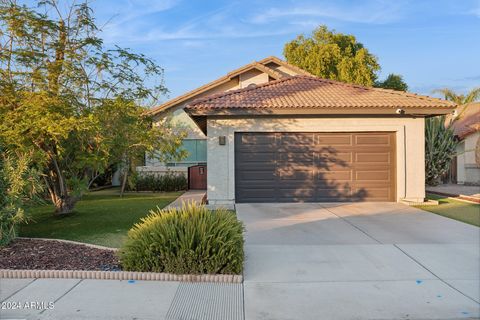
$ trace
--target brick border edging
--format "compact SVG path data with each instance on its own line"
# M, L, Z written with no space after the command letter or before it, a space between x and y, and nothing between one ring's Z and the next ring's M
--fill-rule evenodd
M214 275L204 274L197 275L191 274L186 274L180 275L168 273L139 272L121 271L100 271L78 270L27 270L5 269L0 269L0 279L42 278L81 279L115 280L133 280L156 281L170 281L193 282L205 282L228 283L243 283L243 275L226 275L218 274Z

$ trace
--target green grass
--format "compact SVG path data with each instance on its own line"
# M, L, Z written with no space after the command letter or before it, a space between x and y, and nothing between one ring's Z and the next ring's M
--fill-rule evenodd
M434 194L429 194L426 196L430 199L439 201L439 206L416 206L419 208L436 214L480 227L480 205L451 199L442 196L432 195Z
M112 247L121 247L127 236L127 231L151 210L157 207L163 208L177 198L183 192L147 193L127 193L120 199L118 189L109 189L87 193L80 202L78 202L72 215L63 217L53 217L53 206L49 205L36 206L25 210L32 220L27 224L21 226L20 236L45 238L64 239Z

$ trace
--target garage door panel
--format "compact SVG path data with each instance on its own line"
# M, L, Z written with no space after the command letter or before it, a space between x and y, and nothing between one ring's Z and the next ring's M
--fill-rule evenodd
M315 156L314 152L311 152L307 150L308 151L304 153L292 152L277 152L277 157L276 157L278 161L291 162L301 162L310 163L315 160Z
M320 163L324 163L347 164L352 162L353 156L353 151L351 152L343 152L323 153L319 153L318 156L318 160Z
M288 147L286 148L292 147L305 146L309 147L313 145L314 143L314 133L292 133L290 134L280 134L280 137L278 146L281 147Z
M390 172L388 171L356 171L355 174L355 180L358 181L390 181Z
M266 171L268 170L256 170L254 171L243 171L238 177L242 180L247 180L250 182L258 180L273 180L276 178L276 174L274 170Z
M327 146L351 146L353 141L352 138L351 134L316 134L317 138L316 141L318 145Z
M317 188L316 199L316 201L321 202L329 202L346 201L350 201L350 198L352 194L352 190L350 187L342 188L335 187L335 188L324 187L322 188Z
M339 171L319 171L317 174L317 180L326 181L351 181L353 173L352 170L341 170L343 171L337 170Z
M248 133L247 139L243 139L243 133L236 133L235 138L235 194L237 202L292 202L303 201L307 202L320 201L395 201L395 133L363 133L271 133L267 134L257 133ZM265 144L271 141L271 145Z
M272 189L262 188L253 188L249 189L245 189L241 191L241 197L249 201L255 202L260 201L264 202L268 202L275 198L276 194L275 193Z
M278 171L278 175L280 180L298 180L307 182L309 180L313 180L314 176L314 172L310 169L301 170L299 169L293 169L289 170L283 169L279 169Z
M243 133L239 142L240 142L240 146L271 146L271 145L275 144L276 134L272 133Z
M366 195L362 196L366 201L389 201L388 199L390 198L391 190L390 188L385 188L363 187L356 187L354 188L353 189L353 193L356 194L364 194Z
M288 200L296 199L297 200L311 200L311 202L314 198L315 193L315 189L313 188L280 188L278 193L279 199Z
M358 151L355 155L355 162L358 163L365 163L369 164L376 163L385 163L389 164L391 163L390 154L389 152L380 152L362 153L358 153Z
M355 144L358 146L390 146L390 138L388 135L382 134L359 134L355 136Z
M238 150L245 154L254 153L276 153L278 149L275 145L243 145L239 147L238 146Z
M242 162L265 162L270 161L273 163L275 160L275 152L245 152L242 158Z

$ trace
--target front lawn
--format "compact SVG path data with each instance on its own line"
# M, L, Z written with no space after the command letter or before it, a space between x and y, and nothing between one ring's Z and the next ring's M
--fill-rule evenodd
M429 199L438 200L440 204L437 206L418 206L418 208L450 218L480 227L480 205L456 200L447 198L443 196L439 196L431 194L426 195Z
M89 193L75 206L75 211L71 216L57 217L52 216L53 209L52 205L47 205L32 207L26 210L32 220L28 224L21 226L20 236L29 237L64 239L112 247L120 247L126 238L127 231L151 210L157 207L162 208L176 199L183 192L143 193L127 193L120 199L118 189L109 189Z

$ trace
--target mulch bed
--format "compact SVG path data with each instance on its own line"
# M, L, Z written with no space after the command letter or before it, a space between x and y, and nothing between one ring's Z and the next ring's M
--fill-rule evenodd
M5 247L0 247L0 269L63 270L85 270L116 271L121 270L118 259L114 251L89 247L84 245L68 243L52 240L22 239L17 239Z

